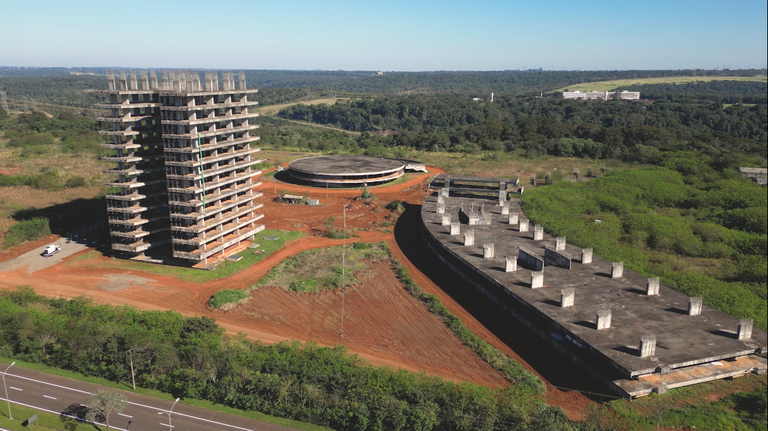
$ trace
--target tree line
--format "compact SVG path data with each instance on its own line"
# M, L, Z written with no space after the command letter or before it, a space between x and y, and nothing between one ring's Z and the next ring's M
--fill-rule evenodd
M320 347L312 343L284 342L269 346L247 340L242 336L228 337L212 318L185 317L174 311L140 311L134 308L97 305L85 298L51 299L40 296L27 286L11 292L0 292L0 356L17 358L121 382L131 382L130 360L132 356L137 385L170 393L177 397L202 399L244 410L254 410L277 416L323 425L340 430L526 430L571 429L572 425L559 408L548 407L525 384L502 388L489 388L467 383L454 383L422 374L371 366L347 352L344 347Z

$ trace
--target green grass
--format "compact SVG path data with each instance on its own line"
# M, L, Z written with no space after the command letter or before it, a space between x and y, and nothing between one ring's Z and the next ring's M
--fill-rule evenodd
M315 292L328 289L336 289L344 284L348 286L358 282L354 277L355 272L366 270L365 261L376 260L386 258L386 249L378 243L355 243L345 248L336 246L319 249L308 250L286 259L276 266L259 282L248 288L249 292L262 286L278 286L291 291L300 292ZM345 253L346 263L346 273L342 278L342 253Z
M49 374L94 384L110 388L123 390L163 400L172 401L176 398L170 394L154 390L139 388L134 392L128 383L117 383L105 379L83 375L69 371L38 364L31 363L12 358L0 357L0 361L7 363L15 361L17 367L43 372ZM254 411L243 411L201 400L189 399L182 399L180 403L209 410L283 426L306 431L320 431L331 430L329 428L282 418L279 418ZM16 429L10 425L6 426L4 420L9 420L5 416L7 408L4 403L0 403L0 411L3 415L0 419L0 425L13 431L20 430L28 431L30 428L21 427L18 421ZM52 417L54 423L59 425L45 425L54 429L70 431L70 428L64 428L62 422L57 415L47 414ZM14 418L21 417L22 408L12 404L12 410L14 414ZM93 427L88 426L84 428L74 428L74 431L88 430L93 431ZM30 410L30 415L22 417L24 419L37 411ZM42 418L42 414L38 413L38 417Z
M153 274L172 277L188 282L197 283L203 283L229 276L241 271L259 262L281 248L286 243L302 237L303 233L296 231L286 231L266 229L256 234L254 242L260 244L259 250L265 250L260 254L255 254L253 249L246 249L239 254L244 257L238 262L226 261L210 271L190 268L176 267L119 259L111 259L106 262L99 262L98 266L103 267L141 271ZM99 255L97 251L89 251L87 256L83 256L81 262L86 262L91 257ZM278 236L278 240L264 240L268 236Z
M750 77L734 76L703 76L695 77L686 76L653 78L633 79L614 80L575 84L556 90L558 92L567 90L572 91L607 91L622 87L633 85L671 83L677 84L695 82L722 81L742 81L767 82L767 77L763 75Z
M0 405L0 428L7 429L13 431L27 431L35 429L49 429L67 431L93 431L97 428L87 423L78 421L74 419L62 417L56 414L44 412L13 404L10 404L14 419L8 419L7 403L3 402ZM39 417L33 422L32 427L26 426L22 426L23 421L35 414Z
M248 294L242 290L232 290L228 289L217 292L210 300L209 305L214 309L218 309L222 307L227 304L234 303L238 301L242 300L248 297Z

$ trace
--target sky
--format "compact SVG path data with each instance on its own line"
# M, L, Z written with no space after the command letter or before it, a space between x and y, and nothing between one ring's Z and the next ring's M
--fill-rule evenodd
M171 68L400 71L549 69L578 70L765 68L768 49L768 3L764 0L644 0L640 1L492 0L383 0L377 1L239 0L132 0L127 2L39 0L0 0L0 66Z

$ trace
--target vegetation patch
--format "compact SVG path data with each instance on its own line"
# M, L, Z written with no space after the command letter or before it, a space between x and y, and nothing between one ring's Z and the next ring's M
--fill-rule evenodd
M209 304L213 309L220 309L230 307L243 300L249 298L246 292L242 290L233 290L227 289L218 292L210 299Z
M756 76L673 76L648 78L626 79L612 80L573 84L556 91L579 91L583 92L592 91L609 91L619 88L650 84L683 84L700 82L723 81L737 81L760 82L766 82L766 75L760 75Z
M12 225L4 235L3 240L3 247L10 248L27 241L33 241L41 239L51 234L48 218L38 217L28 220L24 220Z
M625 262L626 267L648 277L661 276L662 283L690 296L703 296L705 303L740 318L753 318L757 326L766 329L767 266L766 247L767 200L764 188L729 170L717 171L704 162L680 158L667 163L672 169L662 168L615 171L587 183L562 183L527 191L523 197L522 208L531 220L542 225L554 235L567 237L568 241L579 246L591 248L606 259Z
M385 246L378 243L362 243L358 242L348 247L331 247L319 249L307 250L283 261L272 269L265 277L256 284L248 289L253 290L263 286L278 286L294 292L315 292L328 289L335 289L344 286L357 284L358 280L354 278L354 274L366 269L365 261L374 261L386 258L387 254ZM341 263L344 258L345 264Z

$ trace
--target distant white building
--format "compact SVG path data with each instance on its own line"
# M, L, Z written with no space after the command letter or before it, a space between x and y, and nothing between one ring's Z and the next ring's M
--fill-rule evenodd
M594 92L596 91L587 92L575 91L571 92L563 92L563 98L568 99L601 99L605 100L612 99L616 92L611 92L607 91L601 92ZM638 92L623 91L618 94L619 99L632 100L636 100L640 99L640 93Z

